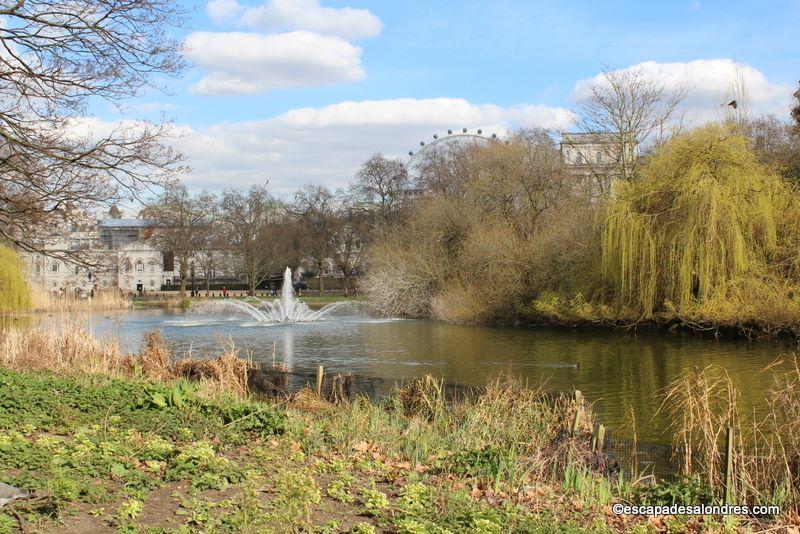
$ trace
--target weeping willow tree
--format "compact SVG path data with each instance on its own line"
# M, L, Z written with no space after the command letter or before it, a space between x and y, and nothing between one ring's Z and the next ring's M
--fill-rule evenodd
M782 249L781 241L796 218L797 205L789 185L757 162L744 137L731 134L724 126L711 125L672 140L651 157L637 180L619 184L605 221L602 238L602 258L603 274L621 304L648 318L666 307L678 309L717 299L722 294L751 281L763 281L770 277L781 277L780 266L788 262L778 260ZM797 234L795 226L788 233Z
M22 269L22 265L19 257L14 250L0 244L0 312L16 311L28 309L30 305L30 298L29 289L24 275Z

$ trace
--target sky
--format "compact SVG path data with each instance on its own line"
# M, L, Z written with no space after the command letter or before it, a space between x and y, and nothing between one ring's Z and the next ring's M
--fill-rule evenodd
M120 108L106 104L94 106L87 125L100 129L121 120L168 118L175 123L174 145L185 154L189 171L181 178L192 190L213 190L267 183L276 194L286 195L306 182L340 188L351 181L360 163L375 152L404 159L424 141L449 129L478 128L501 135L513 128L539 126L567 132L573 125L570 111L603 69L637 68L671 86L686 84L690 91L683 110L695 124L717 118L729 87L737 76L745 80L753 112L785 116L800 75L800 0L723 1L685 0L653 2L605 1L441 0L437 2L409 0L212 0L185 4L191 16L173 35L184 43L186 58L193 64L177 79L157 80L163 88L150 90Z

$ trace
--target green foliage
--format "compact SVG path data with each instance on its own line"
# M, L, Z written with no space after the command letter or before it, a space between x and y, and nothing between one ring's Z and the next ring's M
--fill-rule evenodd
M446 470L460 476L472 477L487 480L498 480L506 477L514 468L515 455L513 449L508 451L502 451L494 447L488 446L478 450L458 451L446 460Z
M602 236L603 271L621 305L632 308L645 317L651 317L669 302L679 309L693 302L710 300L735 283L747 278L759 278L767 275L780 251L782 226L797 216L798 207L795 196L780 177L771 173L757 162L744 137L733 135L722 126L712 125L673 139L651 157L638 180L617 184L616 196L609 209Z
M20 311L30 308L31 304L30 291L23 270L22 262L16 252L12 249L4 245L0 245L0 312Z
M351 503L355 500L350 491L350 489L354 481L354 477L349 473L343 472L328 485L327 492L328 496L342 503Z
M263 435L282 433L286 417L277 407L225 398L212 401L198 398L188 399L191 386L186 385L178 386L93 377L79 379L58 377L44 373L18 373L0 369L0 428L17 428L19 424L27 424L37 428L64 428L65 421L74 426L87 426L95 423L98 418L118 417L120 429L136 428L141 431L153 432L165 438L185 441L210 432L232 443L241 443L251 431Z
M182 480L189 479L193 489L199 490L211 488L218 489L224 488L230 484L242 480L243 475L229 459L218 455L210 443L202 441L186 445L177 455L171 463L166 474L166 480Z
M713 504L715 495L713 489L703 482L699 475L684 476L674 481L661 481L657 484L640 489L636 494L636 498L641 504L650 505L684 505Z
M302 526L308 526L311 522L311 513L314 506L321 502L321 493L314 479L305 472L298 470L281 470L273 477L272 482L276 496L272 501L275 523L285 530L287 524L296 529Z
M361 492L361 497L363 501L363 506L364 514L370 516L381 516L386 508L389 506L389 501L385 493L378 491L375 489L363 488Z
M169 407L174 407L178 409L182 409L185 402L191 399L198 389L197 385L184 380L180 380L174 384L166 393L157 389L148 390L148 401L152 407L163 409Z
M361 522L356 524L348 530L348 534L376 534L376 530L374 526L370 524Z
M567 463L564 469L564 474L562 487L566 490L574 492L583 502L606 505L612 500L614 493L612 481L606 478L593 473L585 467L571 463Z
M131 527L136 515L136 506L150 490L171 482L180 482L195 491L210 488L220 488L243 481L244 471L200 437L208 435L229 446L281 431L285 416L274 407L224 398L218 401L196 398L186 394L192 387L107 379L99 377L65 378L43 373L21 373L0 369L0 472L18 473L5 479L21 488L45 492L53 498L48 513L56 517L73 502L93 503L108 502L112 494L129 496L129 500L119 511L117 519L121 528ZM242 504L232 516L245 521L251 511ZM154 398L165 400L161 406Z
M200 412L209 417L218 418L223 425L242 436L253 433L263 436L282 434L286 426L286 415L274 406L258 402L243 402L230 398L221 398L211 402L204 402L200 407Z

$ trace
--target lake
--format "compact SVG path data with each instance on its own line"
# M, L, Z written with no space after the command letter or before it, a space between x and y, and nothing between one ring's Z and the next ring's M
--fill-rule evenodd
M668 443L670 431L657 414L662 389L684 372L714 364L727 370L741 394L740 413L757 415L773 380L773 372L761 370L794 346L787 343L704 338L687 332L650 331L644 332L531 327L496 327L455 325L425 320L388 319L343 311L315 322L298 324L259 323L246 314L154 309L92 315L91 326L94 336L119 339L124 349L136 351L144 332L158 328L176 353L195 357L216 356L230 339L243 355L250 353L255 361L271 361L274 347L276 360L285 362L291 370L309 372L321 364L330 373L342 373L396 380L430 374L462 385L479 385L506 371L552 390L579 389L593 402L603 424L625 436L630 434L630 409L635 415L638 438ZM39 316L31 321L32 327L46 328L61 322L58 316Z

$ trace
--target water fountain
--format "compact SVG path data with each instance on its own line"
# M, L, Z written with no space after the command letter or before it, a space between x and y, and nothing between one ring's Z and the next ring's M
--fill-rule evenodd
M287 267L285 271L280 298L272 301L253 298L242 301L231 299L227 299L224 303L248 314L259 322L280 323L300 323L317 321L334 310L350 303L346 302L339 302L327 305L318 310L312 310L294 295L291 269Z

